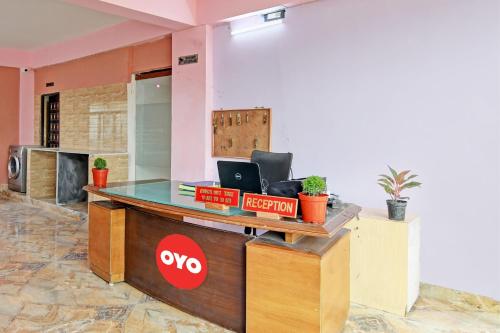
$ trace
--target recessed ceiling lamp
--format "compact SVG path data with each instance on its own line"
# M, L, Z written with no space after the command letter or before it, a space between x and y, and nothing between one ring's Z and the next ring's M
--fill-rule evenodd
M273 11L268 12L240 19L230 22L231 35L235 35L257 30L265 28L283 23L285 16L285 8L282 7L278 9L274 8L273 7Z

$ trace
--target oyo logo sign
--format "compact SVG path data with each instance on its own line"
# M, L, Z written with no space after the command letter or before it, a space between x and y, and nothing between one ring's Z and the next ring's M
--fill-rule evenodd
M156 249L156 262L158 269L164 278L173 286L180 289L193 289L199 287L205 280L208 272L207 261L205 255L199 245L193 240L186 236L178 234L173 234L162 239L159 243Z

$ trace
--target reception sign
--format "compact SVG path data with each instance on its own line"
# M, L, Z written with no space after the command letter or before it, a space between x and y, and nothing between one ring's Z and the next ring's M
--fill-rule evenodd
M240 192L238 189L231 189L227 188L213 187L197 186L195 190L195 201L228 206L237 207L239 206Z
M248 193L244 193L242 210L255 212L262 213L274 214L285 217L295 218L297 215L298 199L283 197L272 196Z

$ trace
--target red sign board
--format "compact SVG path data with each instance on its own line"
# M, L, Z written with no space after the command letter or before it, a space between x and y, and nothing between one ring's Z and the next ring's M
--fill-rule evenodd
M188 237L180 234L172 234L162 239L158 244L156 250L156 263L158 269L166 281L175 287L181 289L193 289L199 287L205 280L208 273L207 259L201 248L195 241Z
M223 188L217 187L211 187L197 186L195 190L195 201L209 203L220 204L228 206L239 207L240 190L236 189Z
M280 197L249 193L245 193L243 197L243 201L242 210L256 212L262 212L266 213L277 214L281 216L295 218L297 214L298 200L293 198Z

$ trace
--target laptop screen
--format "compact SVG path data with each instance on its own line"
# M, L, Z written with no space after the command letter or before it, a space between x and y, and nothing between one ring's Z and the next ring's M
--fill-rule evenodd
M257 163L229 161L218 161L217 164L221 187L239 189L243 193L247 192L250 193L255 193L262 194L262 184L259 166Z

